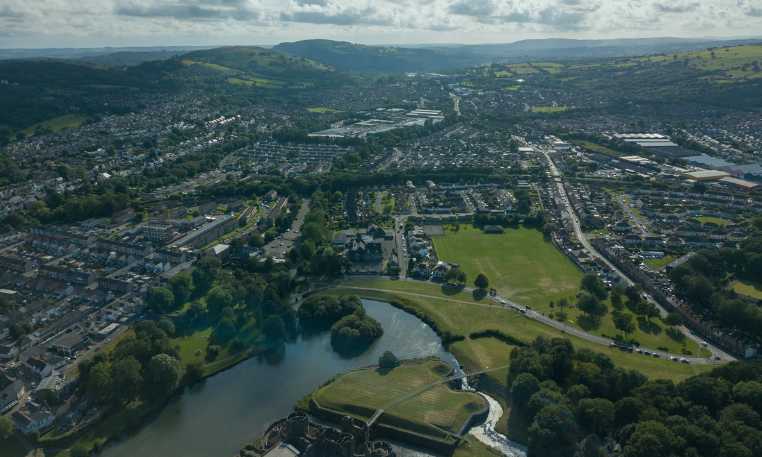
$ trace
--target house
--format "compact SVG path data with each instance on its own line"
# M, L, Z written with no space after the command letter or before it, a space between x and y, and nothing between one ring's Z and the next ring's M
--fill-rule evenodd
M419 263L414 267L413 272L416 274L420 276L428 278L430 276L431 272L430 267L428 263Z
M80 333L76 331L73 331L60 337L51 343L50 347L58 352L58 355L70 357L75 352L87 346L90 342L88 334L84 332Z
M0 413L3 413L17 404L19 400L24 397L25 389L23 381L11 376L10 373L4 371L0 371Z
M0 266L4 270L8 270L13 271L19 273L24 273L32 270L38 265L33 262L4 255L0 255Z
M434 279L438 279L443 280L445 276L445 275L449 269L447 265L441 263L434 267L432 274Z
M119 211L113 213L111 218L112 222L118 225L121 225L125 223L130 222L135 219L136 213L133 208L126 208L125 210Z
M24 363L27 368L42 378L49 376L53 371L66 365L66 363L64 359L60 357L54 356L43 358L36 356L28 358Z
M623 220L612 226L611 230L616 233L631 233L632 231L632 226L630 226L628 222L624 220Z
M49 406L44 402L41 404L31 402L27 402L24 406L15 412L10 416L13 421L16 428L26 435L36 430L40 430L52 424L54 419L53 413Z
M16 347L8 345L0 345L0 360L5 361L13 360L19 355L19 351Z
M232 252L229 245L225 244L217 244L204 251L205 255L213 256L221 260L224 260L228 258Z

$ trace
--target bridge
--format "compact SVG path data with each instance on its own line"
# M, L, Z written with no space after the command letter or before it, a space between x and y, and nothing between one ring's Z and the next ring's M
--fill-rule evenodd
M378 409L374 414L367 422L367 424L369 428L373 426L373 425L384 412L384 409Z
M453 380L476 376L482 374L483 374L487 371L485 370L480 370L472 372L448 376L447 376L443 378L443 382L447 382Z

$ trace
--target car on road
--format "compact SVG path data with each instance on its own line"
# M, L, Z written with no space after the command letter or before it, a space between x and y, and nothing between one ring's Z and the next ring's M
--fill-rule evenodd
M717 355L715 356L715 360L720 360L721 358L721 356Z
M650 356L652 354L649 351L645 350L643 352L644 355Z
M299 233L299 229L295 229L294 232L295 233Z
M639 349L635 349L636 354L637 353L641 353L643 352L642 349L638 348Z
M657 353L653 353L653 357L657 357L657 358L661 356Z
M685 363L689 363L688 359L684 358L682 358L681 357L680 362Z
M670 360L674 361L678 361L678 358L674 356L673 356L669 358L671 359Z
M101 350L99 349L102 347L98 346L95 348L95 351Z

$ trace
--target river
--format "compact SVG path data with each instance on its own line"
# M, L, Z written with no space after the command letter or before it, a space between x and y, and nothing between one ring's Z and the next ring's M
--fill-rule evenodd
M363 300L367 313L381 323L385 333L362 355L351 358L342 357L331 348L329 331L313 335L300 334L277 348L249 359L224 372L215 375L186 389L148 424L136 432L104 448L103 457L161 456L166 457L230 457L237 453L243 446L259 437L270 423L289 414L297 401L331 376L356 367L376 363L383 351L390 350L400 358L436 356L457 367L457 361L441 344L441 340L432 329L414 316L383 302ZM401 454L421 456L427 453L401 446ZM481 441L489 442L489 424L483 433L478 434ZM509 457L522 455L503 451Z

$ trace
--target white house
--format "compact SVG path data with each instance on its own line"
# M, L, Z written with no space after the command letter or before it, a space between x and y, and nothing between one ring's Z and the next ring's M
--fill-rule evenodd
M16 428L26 435L35 430L40 430L52 424L54 420L54 416L52 411L46 402L39 404L31 402L27 402L25 406L16 411L10 416L13 421Z

